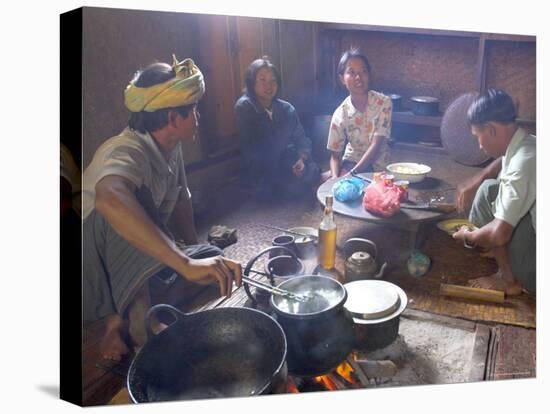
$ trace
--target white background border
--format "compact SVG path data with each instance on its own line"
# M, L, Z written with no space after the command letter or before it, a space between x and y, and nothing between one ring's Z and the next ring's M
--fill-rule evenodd
M548 400L549 385L547 360L542 353L548 306L541 298L548 284L544 280L548 265L543 252L549 251L546 212L547 183L542 182L548 139L543 117L548 99L546 84L548 69L548 22L544 20L544 1L424 1L418 0L319 2L278 1L258 2L239 0L225 1L201 0L193 2L179 1L91 1L81 3L76 1L36 2L13 2L3 6L0 29L2 37L0 107L3 127L1 156L2 188L2 259L7 264L2 273L2 327L0 375L2 398L0 409L4 412L36 412L61 413L77 411L77 407L59 400L59 235L59 14L84 5L88 6L221 14L440 29L510 33L537 35L537 124L539 169L538 206L538 251L539 257L537 333L537 379L453 385L423 386L284 396L102 408L90 408L85 411L178 413L202 411L222 413L231 412L248 413L254 410L272 413L317 412L324 413L389 412L455 413L480 412L518 413L531 410Z

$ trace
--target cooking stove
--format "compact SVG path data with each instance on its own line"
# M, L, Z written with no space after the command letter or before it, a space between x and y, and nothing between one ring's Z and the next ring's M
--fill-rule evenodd
M391 361L382 361L368 360L363 352L354 351L332 371L319 376L304 377L291 374L288 374L286 393L295 393L345 390L352 389L359 389L371 387L384 383L390 380L397 371L395 364ZM271 293L257 289L251 292L254 300L249 297L243 305L243 306L259 310L275 318L275 313L271 307L270 302Z
M397 367L390 361L384 361L364 360L360 359L356 353L352 353L336 368L330 372L324 375L315 377L302 377L289 374L287 381L286 393L296 393L361 389L374 387L389 381L393 375L397 372Z

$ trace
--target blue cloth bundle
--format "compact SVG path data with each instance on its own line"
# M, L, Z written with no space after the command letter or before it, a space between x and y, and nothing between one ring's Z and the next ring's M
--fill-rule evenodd
M334 196L338 201L342 202L353 201L361 197L363 191L364 183L360 178L355 177L351 177L342 179L335 183L332 189Z

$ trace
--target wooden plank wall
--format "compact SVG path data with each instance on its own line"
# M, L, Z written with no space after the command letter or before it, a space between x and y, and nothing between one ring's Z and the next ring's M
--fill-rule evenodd
M237 52L230 36L230 18L226 16L202 15L198 17L200 53L199 53L206 84L206 92L201 102L201 109L203 116L201 141L205 152L202 158L210 157L217 151L222 151L233 143L228 142L235 130L235 122L233 114L233 106L235 102L235 98L238 94L235 87L235 81L238 68L235 67L235 57Z
M171 56L174 52L179 59L196 55L196 47L194 40L196 33L195 15L176 13L96 8L84 8L83 17L83 103L85 110L83 120L83 165L86 166L91 160L96 149L104 140L118 133L127 125L129 114L123 103L123 92L136 70L156 61L171 62ZM185 149L187 162L201 158L200 148L197 143L189 143Z
M292 103L301 114L309 114L313 113L316 91L317 66L315 57L316 35L315 23L295 21L280 21L280 41L282 74L282 97Z
M129 114L123 104L123 91L136 70L156 60L170 61L172 52L180 58L193 57L206 76L207 91L199 106L201 113L201 139L184 144L186 164L199 166L204 162L228 153L236 154L238 143L233 108L244 87L244 72L252 60L267 54L280 69L283 81L281 95L298 109L302 122L307 126L312 114L330 113L346 94L339 84L335 71L341 52L351 46L359 46L368 56L373 68L372 88L387 93L397 93L403 96L403 106L407 107L409 97L416 95L431 95L441 99L441 112L460 94L477 89L478 38L471 37L351 30L322 30L319 23L286 20L132 10L84 8L83 49L84 126L83 165L87 165L99 145L106 139L122 130L127 124ZM487 85L504 88L518 101L520 117L536 119L536 45L532 42L489 40L486 44L487 68Z

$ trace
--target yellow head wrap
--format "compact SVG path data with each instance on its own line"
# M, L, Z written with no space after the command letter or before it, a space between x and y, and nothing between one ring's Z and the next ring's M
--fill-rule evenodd
M153 112L159 109L177 107L192 104L198 101L204 93L205 89L205 85L203 75L192 59L188 58L178 63L176 56L172 55L173 59L173 63L172 67L176 73L175 77L162 83L147 87L137 87L132 81L125 90L125 105L131 112L138 112L142 111Z

